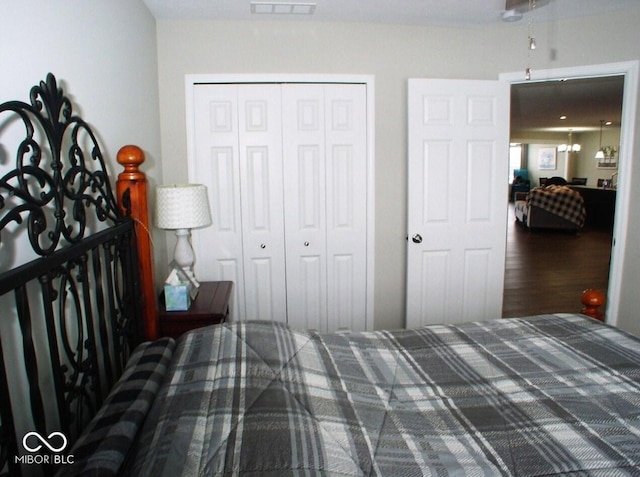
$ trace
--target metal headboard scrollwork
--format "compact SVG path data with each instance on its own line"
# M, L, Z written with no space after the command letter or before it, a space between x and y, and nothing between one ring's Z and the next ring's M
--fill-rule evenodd
M49 74L46 81L32 88L30 95L31 104L13 100L0 106L0 114L10 110L23 122L26 136L19 145L15 160L15 169L0 179L0 209L5 211L0 217L0 232L12 221L19 223L27 216L29 237L33 250L39 255L48 255L54 251L62 238L71 243L76 243L84 237L87 221L86 207L94 207L96 217L101 221L110 219L115 223L121 218L109 182L103 157L91 128L80 118L73 115L70 101L58 86L54 76ZM94 169L89 167L83 145L83 138L90 141L90 158L100 165ZM13 208L6 210L6 194L15 198L17 203ZM48 219L43 212L48 205L54 215ZM45 134L46 142L39 141L37 137L39 130ZM69 140L66 159L62 147ZM41 243L45 233L49 243ZM64 208L71 204L70 213Z
M18 476L25 462L22 439L26 432L33 431L45 436L55 431L63 433L70 444L99 407L110 387L120 374L130 350L138 341L136 317L139 313L139 281L133 221L118 208L100 147L91 127L73 112L72 104L50 73L45 80L31 89L30 102L12 101L0 104L0 172L7 161L5 134L15 146L15 165L0 178L0 270L0 306L15 312L0 314L0 471ZM3 270L12 257L29 249L30 256L25 263L9 263L11 269ZM44 465L43 472L50 475L56 467ZM18 385L26 377L27 385ZM30 418L24 419L25 407Z

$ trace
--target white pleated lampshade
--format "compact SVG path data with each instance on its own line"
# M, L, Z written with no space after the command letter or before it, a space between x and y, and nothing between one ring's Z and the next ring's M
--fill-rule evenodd
M177 184L173 185L164 185L156 187L156 203L155 224L158 228L165 229L189 229L208 226L212 223L206 186L199 184Z

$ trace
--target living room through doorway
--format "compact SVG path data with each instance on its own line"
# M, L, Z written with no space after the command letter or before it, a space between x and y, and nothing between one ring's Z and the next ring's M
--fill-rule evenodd
M509 207L509 224L507 234L507 250L505 266L503 317L520 316L553 312L575 312L581 310L580 295L585 288L598 288L606 294L609 288L609 275L611 266L613 231L586 227L574 235L558 231L531 231L516 225L512 202ZM536 99L539 105L547 104L549 125L526 125L532 129L545 127L559 131L555 113L551 113L551 105L573 106L576 115L584 115L586 124L582 126L577 122L574 127L592 128L588 134L597 134L599 120L594 118L610 118L621 126L622 118L621 110L623 93L624 75L613 75L620 78L617 96L620 100L617 114L613 114L608 108L617 102L605 91L600 99L592 94L587 101L581 101L579 91L571 91L568 87L570 82L544 81L549 94L562 92L562 97L547 97L538 95ZM517 129L530 118L541 117L537 111L527 111L525 102L515 99L512 93L512 140L516 129L519 141L527 134ZM567 176L567 165L551 175ZM543 136L540 131L527 133L534 140ZM612 174L611 170L595 172L608 179ZM594 160L593 155L580 154L579 160ZM537 177L532 177L531 187L540 185ZM528 168L535 167L535 158L529 158ZM597 188L597 181L594 177L589 185ZM585 78L581 78L581 89L585 87ZM512 90L519 86L513 83ZM616 168L613 172L618 180ZM535 86L543 86L542 82ZM570 181L573 177L565 177Z

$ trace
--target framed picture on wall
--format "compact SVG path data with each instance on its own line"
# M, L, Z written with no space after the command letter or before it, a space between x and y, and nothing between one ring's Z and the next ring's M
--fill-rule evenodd
M556 148L540 148L538 154L538 169L543 170L556 170Z

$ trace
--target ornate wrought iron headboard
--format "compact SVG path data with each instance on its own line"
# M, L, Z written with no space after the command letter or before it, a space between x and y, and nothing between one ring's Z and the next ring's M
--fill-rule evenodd
M23 437L31 432L47 437L53 432L62 434L70 445L99 407L106 394L121 372L130 350L139 340L140 288L134 222L116 203L104 159L95 135L87 123L73 113L71 101L64 94L53 75L49 74L45 80L31 89L30 102L12 101L0 105L0 172L0 222L0 448L0 474L19 475L29 463L44 463L44 474L53 474L56 465L45 455L35 459L34 444L25 449ZM9 154L7 141L15 145ZM21 264L21 255L29 255Z

